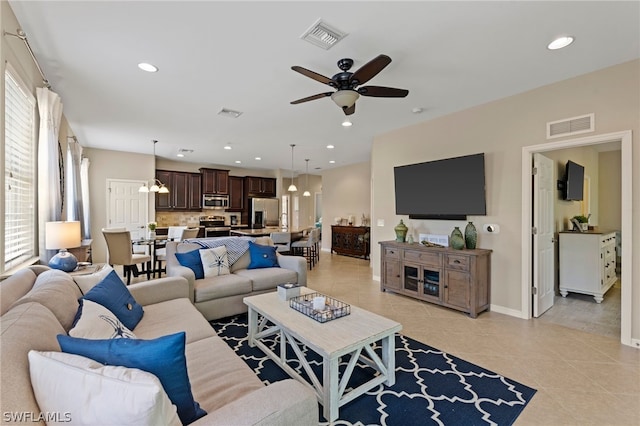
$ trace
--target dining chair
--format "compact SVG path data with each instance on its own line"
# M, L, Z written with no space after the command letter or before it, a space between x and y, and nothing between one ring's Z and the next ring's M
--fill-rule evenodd
M196 238L200 228L189 228L185 226L180 227L169 227L168 234L168 241L180 241L192 238ZM166 262L166 247L156 248L155 255L154 267L153 271L156 278L156 272L158 277L161 277L162 272L166 272L166 268L163 268L163 262Z
M291 232L271 232L270 237L277 248L277 252L282 253L287 253L291 251Z
M305 257L308 263L309 269L312 269L319 260L318 251L319 231L316 227L309 232L308 237L291 243L291 248L294 254L301 255Z
M127 286L130 282L132 273L136 276L138 275L137 264L142 264L142 271L146 273L148 281L151 277L151 256L147 254L138 254L133 252L131 236L130 232L123 228L103 228L102 232L107 244L108 252L108 261L109 265L123 265L123 272L127 279Z

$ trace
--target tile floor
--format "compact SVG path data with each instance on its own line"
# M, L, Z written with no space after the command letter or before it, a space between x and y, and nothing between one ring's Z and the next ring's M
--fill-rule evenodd
M344 301L396 320L403 324L403 334L535 388L538 392L516 421L515 425L640 425L640 350L621 345L619 339L573 329L543 320L525 320L487 311L472 319L463 313L380 290L379 283L373 280L369 261L322 252L320 262L308 275L308 286Z

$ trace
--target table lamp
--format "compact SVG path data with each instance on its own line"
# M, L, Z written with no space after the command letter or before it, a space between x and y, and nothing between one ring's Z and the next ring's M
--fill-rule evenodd
M74 221L67 222L59 221L55 222L47 222L45 225L45 246L47 250L55 249L59 249L58 253L50 259L49 264L50 268L58 269L67 272L73 271L77 266L77 258L66 250L69 248L79 247L81 244L80 221Z

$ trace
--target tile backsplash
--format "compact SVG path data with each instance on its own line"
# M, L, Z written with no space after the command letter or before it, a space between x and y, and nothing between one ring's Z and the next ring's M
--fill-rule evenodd
M224 216L226 225L230 225L230 216L236 216L238 221L240 221L241 213L228 213L224 211L209 210L205 212L156 212L156 220L158 227L179 226L199 226L199 220L200 216L211 215L220 216Z

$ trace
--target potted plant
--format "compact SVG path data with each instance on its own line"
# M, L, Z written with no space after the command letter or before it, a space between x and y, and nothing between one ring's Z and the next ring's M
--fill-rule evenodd
M155 222L150 222L149 224L148 222L149 235L149 239L151 239L155 238L156 234L155 232L157 225L157 223Z
M587 231L588 229L588 222L589 218L583 215L577 215L572 218L573 219L575 219L580 225L583 231Z

